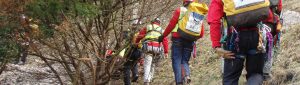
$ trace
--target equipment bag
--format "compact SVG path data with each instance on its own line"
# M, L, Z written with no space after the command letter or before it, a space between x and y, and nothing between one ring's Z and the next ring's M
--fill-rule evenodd
M277 7L279 4L279 0L270 0L270 7Z
M180 19L178 23L179 25L179 29L177 31L181 37L186 39L188 40L195 41L200 38L200 33L202 29L201 29L203 26L203 21L205 18L204 14L205 15L207 13L208 9L207 5L204 3L200 3L192 2L194 3L190 3L190 5L188 7L188 11L183 15L182 19Z
M224 7L224 11L226 15L227 21L229 26L232 26L236 28L243 27L247 27L252 26L252 27L257 25L257 23L267 18L268 18L269 12L269 7L270 3L269 0L222 0L223 2Z

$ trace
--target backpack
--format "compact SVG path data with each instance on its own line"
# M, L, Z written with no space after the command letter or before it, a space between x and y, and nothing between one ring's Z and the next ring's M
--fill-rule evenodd
M280 16L281 14L281 13L278 9L279 4L280 0L270 0L270 8L274 15Z
M267 18L268 18L269 14L269 7L270 3L269 0L222 0L225 14L227 21L228 25L236 28L243 27L251 27L255 26L261 21Z
M146 35L143 40L144 41L158 41L158 37L162 35L163 31L163 30L160 26L153 24L149 25L147 25Z
M190 3L187 9L187 12L183 15L182 19L180 19L178 23L179 27L179 29L177 31L182 38L192 41L195 41L200 38L200 35L201 29L203 25L203 21L205 18L204 14L205 15L207 13L208 9L207 5L204 3L199 4L201 3L191 2L193 3Z

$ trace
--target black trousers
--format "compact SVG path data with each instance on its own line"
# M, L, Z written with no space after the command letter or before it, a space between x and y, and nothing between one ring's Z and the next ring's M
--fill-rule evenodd
M19 44L19 54L17 58L15 59L15 63L19 63L19 61L22 61L24 64L26 61L26 59L28 55L28 51L29 45L23 45Z
M124 67L124 80L123 80L125 85L131 85L131 78L130 76L132 70L132 77L138 77L138 68L137 63L140 58L142 53L141 52L141 51L136 48L134 48L133 51L129 57L129 60L125 62Z
M238 85L238 82L245 64L245 66L247 73L246 77L247 81L247 85L262 85L263 79L263 75L264 57L267 55L264 53L258 53L256 52L258 44L259 36L258 32L256 31L240 31L238 35L239 40L238 45L239 47L239 51L235 50L232 52L235 52L235 59L225 59L224 62L224 68L223 81L223 85Z

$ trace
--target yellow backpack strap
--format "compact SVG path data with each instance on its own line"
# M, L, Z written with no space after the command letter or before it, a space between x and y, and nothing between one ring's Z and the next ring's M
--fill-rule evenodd
M178 28L179 28L179 24L178 23L182 20L183 16L187 13L187 8L185 7L180 7L180 15L177 23L175 27L172 31L173 32L177 32Z

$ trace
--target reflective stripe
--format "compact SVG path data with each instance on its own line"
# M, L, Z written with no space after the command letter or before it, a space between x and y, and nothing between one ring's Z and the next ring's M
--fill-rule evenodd
M184 7L180 7L180 15L178 21L178 22L182 19L184 15L187 10L188 9ZM176 27L171 31L173 32L177 32L178 28L179 28L179 24L177 22Z
M138 38L139 33L138 32L136 33L135 34L132 39L132 43L135 43L136 41L137 36ZM142 48L142 43L140 42L142 41L138 42L138 47L139 49Z
M158 39L159 36L161 36L163 31L161 27L155 24L152 24L147 26L147 31L146 29L147 32L145 37L144 40Z

